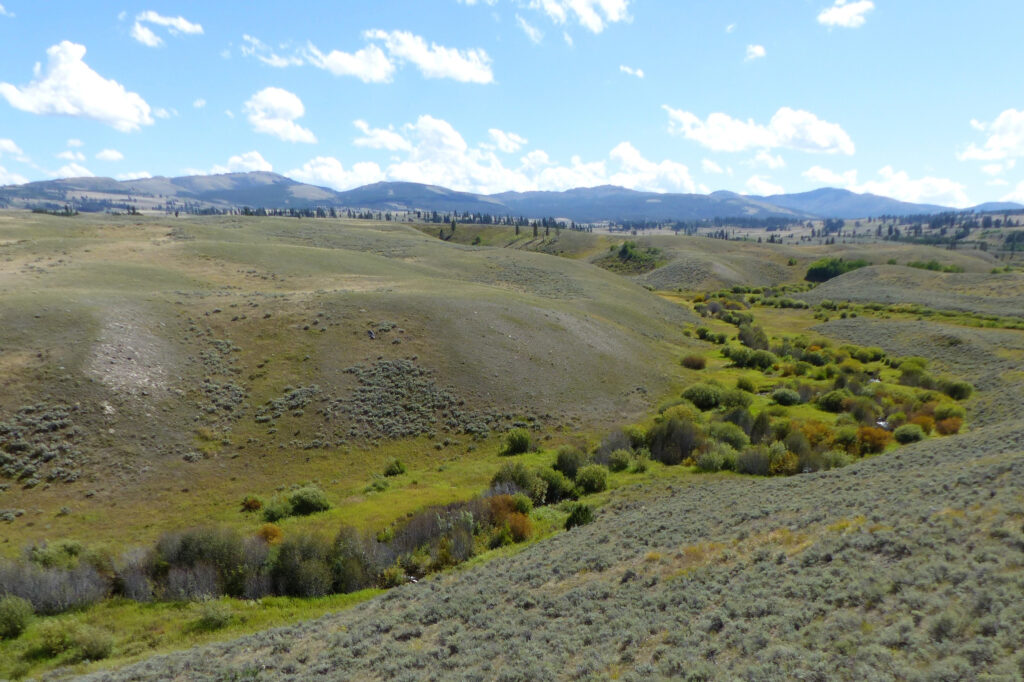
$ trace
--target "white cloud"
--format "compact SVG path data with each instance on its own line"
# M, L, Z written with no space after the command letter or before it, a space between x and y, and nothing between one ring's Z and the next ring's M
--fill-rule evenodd
M529 7L543 11L555 24L564 24L572 17L581 25L595 34L601 33L608 24L631 20L628 12L629 0L529 0Z
M0 83L0 93L12 107L35 114L57 114L92 118L123 132L138 130L141 126L153 124L150 107L140 95L125 90L124 86L113 80L106 80L82 61L87 49L83 46L65 40L47 49L48 62L44 70L37 66L34 80L30 84L20 88L8 83Z
M243 34L243 45L240 46L240 50L243 56L253 56L262 62L270 66L277 68L282 68L290 66L298 66L303 64L303 58L297 54L287 56L283 56L276 53L268 46L256 38L247 34Z
M505 132L495 128L490 128L488 133L500 151L507 153L513 153L517 151L529 141L516 133Z
M749 178L746 183L746 187L752 194L766 196L780 194L784 193L784 187L773 183L769 179L759 175L754 175Z
M225 115L230 119L234 119L235 115L231 110L225 110Z
M9 139L0 139L0 157L5 153L18 156L22 156L23 152L13 140Z
M109 162L120 161L124 159L124 155L120 152L114 149L105 149L96 154L96 159Z
M55 172L50 174L56 178L67 178L90 177L94 177L94 174L88 169L77 163L71 163L62 167Z
M766 150L763 149L758 151L751 163L753 165L761 165L773 170L785 167L785 162L781 155L773 155Z
M363 137L356 138L353 143L356 146L393 151L407 151L411 149L411 144L391 127L385 129L381 128L375 129L370 127L365 120L356 120L352 124L363 133Z
M80 139L73 138L67 140L66 146L71 147L79 148L85 145Z
M610 158L619 163L620 170L608 179L612 184L632 189L665 192L695 192L695 185L685 165L667 160L657 163L645 159L637 149L628 142L622 142L610 152Z
M400 128L401 136L390 127L375 129L363 121L356 124L371 140L389 139L378 132L389 132L403 141L402 149L395 143L392 150L401 154L383 168L374 163L357 163L346 166L333 157L319 156L287 174L298 179L341 189L383 180L404 181L441 185L455 190L492 193L510 190L523 191L539 189L554 190L609 184L655 191L694 191L695 186L686 166L669 160L657 161L648 160L628 141L617 145L604 160L585 161L576 155L565 165L555 164L544 150L531 150L507 166L508 157L499 156L499 148L506 140L521 149L527 142L522 137L495 129L501 136L490 133L487 141L472 146L446 121L426 115Z
M188 175L203 175L252 172L254 171L271 172L274 167L256 150L230 157L227 163L223 165L218 164L207 170L188 168L183 171Z
M28 179L16 173L8 171L2 166L0 166L0 186L9 185L16 185L28 183Z
M776 112L767 126L755 123L751 118L746 121L735 119L725 113L711 113L704 122L691 112L674 109L667 105L663 106L669 116L669 132L695 141L711 150L736 152L751 149L769 149L782 147L811 152L854 154L855 147L849 136L839 125L822 120L810 112L783 107Z
M725 27L725 32L729 34L733 33L736 27L736 23L731 23Z
M541 42L543 38L543 32L525 20L522 16L517 13L515 16L517 24L531 42L536 44Z
M325 186L338 190L344 190L385 180L385 175L377 164L370 162L356 163L351 170L346 170L341 162L333 157L318 156L312 159L299 168L287 172L288 177L310 184Z
M645 75L643 69L635 69L625 65L620 65L619 70L623 73L643 79Z
M0 5L0 16L6 16L12 18L16 15L12 13L5 9L5 8L1 3Z
M294 93L275 87L268 87L254 94L244 105L243 110L253 128L257 132L272 135L289 142L316 143L316 137L311 131L298 125L294 120L302 117L305 113L304 107L300 99Z
M174 108L169 109L161 107L154 109L153 114L156 117L162 119L169 119L173 117L177 117L180 113Z
M163 40L151 29L144 24L150 24L166 28L171 35L188 34L194 35L203 34L203 27L199 24L190 22L181 16L175 17L165 16L150 10L141 13L137 16L130 33L135 40L149 47L157 47L163 44Z
M435 43L428 45L423 38L406 31L396 31L368 30L363 35L369 40L378 40L383 42L390 58L408 61L415 65L426 78L450 78L459 82L490 83L494 80L490 65L491 59L483 49L476 48L463 50L441 46Z
M569 47L573 47L574 43L572 36L567 32L563 30L563 39Z
M709 159L702 159L701 166L703 172L711 174L721 174L725 172L720 165Z
M763 58L766 56L766 51L763 45L750 44L746 48L746 52L745 61L750 61Z
M55 155L56 158L69 161L84 161L85 157L83 153L70 150L66 150Z
M802 175L815 182L844 188L859 193L869 193L914 203L927 203L963 207L971 205L964 185L948 178L930 177L912 178L904 171L898 171L887 165L879 170L876 178L859 183L856 169L838 173L815 165Z
M841 174L817 165L810 168L801 175L807 179L819 184L837 187L850 187L855 185L857 180L857 171L853 170L847 171Z
M1002 201L1013 201L1021 203L1024 203L1024 181L1020 181L1016 186L1014 190L1008 194L1001 198ZM0 169L0 178L2 178L2 169Z
M199 99L194 100L193 105L194 108L200 109L205 107L207 103L205 99L201 98L197 98Z
M981 167L981 171L987 175L992 176L996 176L1000 175L1005 171L1012 170L1016 164L1016 159L1007 159L1005 162L988 164Z
M122 181L144 179L148 179L154 177L149 172L143 171L137 171L135 172L130 172L118 174L114 177L118 180Z
M994 161L1015 157L1024 157L1024 110L1008 109L999 114L995 120L990 123L981 123L972 119L971 124L976 130L987 132L988 136L982 147L978 147L975 143L970 144L964 152L958 155L959 160L971 160Z
M845 0L835 0L833 5L821 11L817 16L817 20L820 24L828 26L837 26L847 28L858 28L866 22L865 14L874 9L874 3L870 0L859 0L852 2Z
M354 76L365 82L383 83L390 82L395 71L395 67L380 47L372 44L353 53L349 53L333 50L326 54L319 51L311 42L307 48L307 58L312 65L328 71L336 76Z

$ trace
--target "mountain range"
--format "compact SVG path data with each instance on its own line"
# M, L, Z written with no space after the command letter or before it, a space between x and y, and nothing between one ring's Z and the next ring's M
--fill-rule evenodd
M647 193L610 185L557 191L508 192L486 195L451 190L443 187L409 182L381 182L343 191L302 183L274 173L252 172L170 178L160 177L121 181L94 177L61 179L0 187L0 207L59 209L68 204L81 211L134 208L141 210L173 210L249 208L286 209L326 208L400 212L411 211L466 212L534 218L555 217L584 222L644 220L694 220L720 218L767 218L798 219L833 218L853 219L871 216L929 214L958 210L1007 211L1024 209L1024 205L1008 202L990 202L966 210L936 205L910 203L872 194L860 194L838 188L824 188L802 193L755 196L719 191L708 194Z

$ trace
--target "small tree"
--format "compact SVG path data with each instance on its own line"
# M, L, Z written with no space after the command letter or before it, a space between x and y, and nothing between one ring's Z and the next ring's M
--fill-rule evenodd
M574 503L570 506L569 515L565 523L565 529L569 530L577 526L588 524L592 522L594 518L593 511L589 505L581 503Z
M512 456L525 453L530 450L531 442L530 433L524 428L513 428L506 434L505 441L505 446L501 454Z
M595 464L582 467L577 474L576 483L585 494L600 492L606 489L607 485L607 471L604 467Z

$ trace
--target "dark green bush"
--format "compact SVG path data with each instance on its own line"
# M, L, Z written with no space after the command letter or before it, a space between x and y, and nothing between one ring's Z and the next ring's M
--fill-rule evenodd
M0 597L0 639L12 639L17 637L25 630L32 618L34 612L31 604L28 600L12 595Z
M522 493L517 493L512 496L514 505L515 511L522 514L527 515L533 510L533 504L531 499L526 495Z
M271 570L271 577L277 593L290 596L309 597L322 596L331 592L333 581L330 563L331 548L328 542L318 536L302 534L286 536L279 546Z
M776 356L767 350L756 350L749 355L748 366L759 370L764 371L772 367L777 361Z
M811 282L823 282L855 269L867 266L868 262L862 259L847 261L841 258L824 258L811 263L805 276L805 280Z
M762 475L767 475L769 472L770 460L768 449L762 446L755 446L745 450L736 457L736 471L743 474Z
M745 392L752 393L756 392L756 387L753 382L753 381L746 377L741 377L737 379L736 388Z
M950 397L956 400L963 400L969 398L974 389L973 385L966 381L960 380L945 380L940 383L940 387L943 392Z
M270 523L274 523L280 520L288 517L292 515L292 510L290 502L286 499L276 497L263 506L263 514L264 520Z
M560 472L570 479L575 479L578 471L582 467L586 465L588 458L586 454L581 450L572 446L564 445L559 447L556 453L556 460L553 466L555 470Z
M730 389L724 389L721 393L720 406L727 409L743 408L747 408L753 403L753 395L737 388Z
M585 495L603 491L607 486L607 471L604 467L595 464L583 467L577 472L576 483Z
M594 518L593 510L589 505L582 503L574 503L570 506L569 515L565 523L565 529L569 530L577 526L588 524L592 522Z
M511 486L529 497L534 504L544 504L548 486L547 481L539 475L537 471L530 469L521 462L510 462L501 467L491 480L492 489L507 486Z
M771 395L773 401L780 405L786 406L790 406L798 404L801 402L800 394L794 390L786 388L778 388Z
M546 491L544 497L543 502L547 504L553 504L566 499L575 499L578 495L576 487L573 481L560 472L549 468L539 469L538 474L540 478L546 486Z
M701 410L709 410L718 406L722 396L722 392L718 387L706 384L696 384L683 391L682 397L688 400Z
M750 440L744 430L735 424L727 421L715 422L708 427L708 435L712 438L728 445L737 451L745 449L750 444Z
M925 437L925 433L919 424L906 424L895 429L893 436L898 443L906 444L923 440Z
M531 444L531 439L529 431L524 428L513 428L505 435L505 445L503 449L502 454L510 456L526 453L530 450Z
M706 366L706 358L700 355L693 354L682 357L681 364L685 367L694 370L703 370Z
M817 404L823 410L836 413L844 411L843 403L853 395L845 389L839 389L828 392L818 397Z
M965 412L964 408L958 405L949 403L943 403L935 407L933 415L936 422L955 417L963 419L965 416Z
M385 467L383 472L384 476L389 477L397 476L406 473L406 467L401 461L396 458L389 461Z
M666 465L675 465L680 463L691 455L696 448L703 443L704 438L700 430L691 422L678 418L673 417L662 421L654 425L649 432L650 450L653 458Z
M317 486L313 485L309 485L301 488L293 492L288 498L292 514L298 516L303 516L312 514L318 512L329 510L331 506L324 491Z

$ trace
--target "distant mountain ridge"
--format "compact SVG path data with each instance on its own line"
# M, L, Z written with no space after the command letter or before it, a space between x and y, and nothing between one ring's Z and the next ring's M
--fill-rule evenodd
M929 204L914 204L872 194L858 194L845 189L824 188L802 193L765 196L742 195L726 191L698 194L661 193L638 191L610 185L555 191L506 192L488 195L457 191L438 186L407 182L381 182L343 191L302 183L272 172L258 172L151 178L119 181L109 178L71 178L0 187L0 205L24 208L55 206L71 203L89 210L130 206L143 210L196 207L221 209L242 207L284 209L328 208L385 211L467 212L532 218L557 217L579 222L767 218L797 220L821 218L855 219L883 215L931 214L959 209ZM1001 211L1024 209L1024 205L1008 202L991 202L966 210Z

